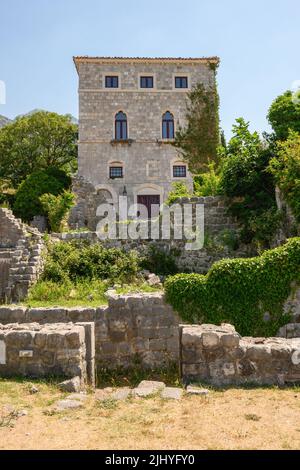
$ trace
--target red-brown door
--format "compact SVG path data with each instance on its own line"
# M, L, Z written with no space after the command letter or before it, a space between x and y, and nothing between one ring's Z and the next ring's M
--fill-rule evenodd
M151 206L159 206L160 204L160 196L158 195L138 195L137 198L137 203L146 206L146 207L148 211L148 218L154 217L158 216L159 212L156 208Z

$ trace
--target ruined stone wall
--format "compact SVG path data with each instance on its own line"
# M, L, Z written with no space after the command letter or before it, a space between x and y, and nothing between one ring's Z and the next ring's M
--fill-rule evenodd
M95 358L98 368L104 366L113 368L117 366L131 366L137 359L146 367L160 367L172 362L178 362L179 354L179 319L170 306L166 304L162 293L117 295L112 293L108 297L109 307L89 308L29 308L18 306L13 307L7 306L0 307L0 323L4 324L11 323L43 323L91 322L95 324Z
M27 376L41 378L41 377L60 376L71 378L78 375L83 383L87 381L86 338L84 325L75 325L71 323L65 324L45 324L41 325L37 323L18 323L4 325L0 323L0 376L4 377L9 376Z
M2 330L8 334L12 330L11 343L13 362L7 364L6 369L0 367L0 373L21 373L33 375L39 371L41 375L60 370L63 375L75 374L76 370L67 366L73 364L72 360L66 363L66 358L78 357L78 351L70 345L68 338L73 327L84 327L85 359L87 373L90 383L95 383L95 365L99 375L102 368L114 369L118 366L129 367L138 364L145 368L160 368L173 363L180 365L183 378L186 382L206 382L217 386L253 383L260 384L283 384L293 382L300 382L300 323L293 323L293 336L299 336L291 338L292 326L286 325L284 337L270 338L242 338L231 325L180 325L178 316L170 306L166 304L162 293L153 293L118 295L113 292L108 292L109 305L97 308L30 308L19 306L0 306L0 358L3 350L3 337ZM27 358L27 363L18 358L19 350L34 350L34 359ZM39 331L44 339L39 340ZM63 348L62 354L56 352Z
M43 242L41 234L35 229L28 227L19 220L15 218L10 210L1 208L0 210L0 302L4 300L9 301L19 301L26 297L29 287L38 279L43 267L43 260L42 256Z
M181 361L182 375L185 382L205 382L216 386L250 384L266 385L275 384L283 385L289 383L300 381L300 338L289 339L281 338L259 338L241 337L231 325L202 325L188 325L182 327L181 346Z

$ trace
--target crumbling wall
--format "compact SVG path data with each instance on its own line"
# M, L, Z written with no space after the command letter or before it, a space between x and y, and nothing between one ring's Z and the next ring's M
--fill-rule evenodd
M75 325L71 323L65 324L47 324L41 325L36 323L20 324L15 324L0 325L0 376L27 376L39 378L53 376L60 376L71 378L78 375L84 384L87 380L86 334L84 325Z
M28 227L19 220L15 218L10 210L1 208L0 210L0 301L20 301L26 297L29 287L38 279L43 267L43 257L42 259L43 242L41 234L35 229Z
M182 327L181 354L181 361L182 375L185 382L206 382L215 386L251 384L265 385L276 384L283 385L287 383L300 381L300 338L289 339L281 338L263 338L241 337L235 330L233 326L224 324L220 326L202 324L204 325L188 325Z

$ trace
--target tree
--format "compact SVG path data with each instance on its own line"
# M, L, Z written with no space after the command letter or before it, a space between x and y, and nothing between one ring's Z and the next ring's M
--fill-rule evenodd
M251 133L249 130L249 123L242 118L238 118L233 128L233 136L228 144L226 152L223 157L221 179L220 185L226 196L231 199L231 211L239 220L243 227L241 234L242 241L246 242L250 242L254 239L258 242L266 246L273 235L279 220L275 200L275 194L273 177L268 170L269 161L271 156L268 148L261 140L257 132Z
M285 140L288 138L290 130L300 133L300 99L295 99L295 95L290 91L286 91L285 93L277 97L273 102L268 112L267 118L273 129L275 136L276 140Z
M62 193L64 189L68 189L71 184L71 179L64 171L51 167L46 170L42 170L36 171L31 174L22 182L17 191L13 210L16 216L20 217L24 222L30 222L35 215L48 215L41 203L40 198L42 195L48 193L56 196Z
M17 187L27 176L36 171L46 169L51 166L68 170L76 168L77 149L76 145L77 135L77 126L71 122L71 116L67 115L60 115L55 113L43 111L39 111L29 115L17 118L15 121L0 129L0 179L9 180L12 187Z
M212 161L216 161L217 157L217 148L219 144L219 128L218 107L219 101L216 86L205 87L199 82L190 92L188 95L186 118L187 123L185 128L180 127L176 133L174 145L179 151L183 159L187 161L191 172L197 173L206 168L207 164Z
M278 150L277 157L272 159L270 162L270 170L274 176L275 180L292 210L298 222L300 222L300 134L291 131L287 140L283 142L278 142Z

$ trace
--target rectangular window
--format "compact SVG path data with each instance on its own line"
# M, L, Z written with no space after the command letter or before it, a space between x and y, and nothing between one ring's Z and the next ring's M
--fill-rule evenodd
M181 76L179 77L175 77L175 88L188 88L188 77L185 77Z
M174 165L173 168L173 177L186 177L186 166L184 165Z
M111 179L119 178L123 178L123 167L110 167L109 171L109 175Z
M105 79L105 87L108 88L118 88L119 84L119 77L117 76L106 76Z
M153 76L141 76L140 79L140 88L153 88Z

